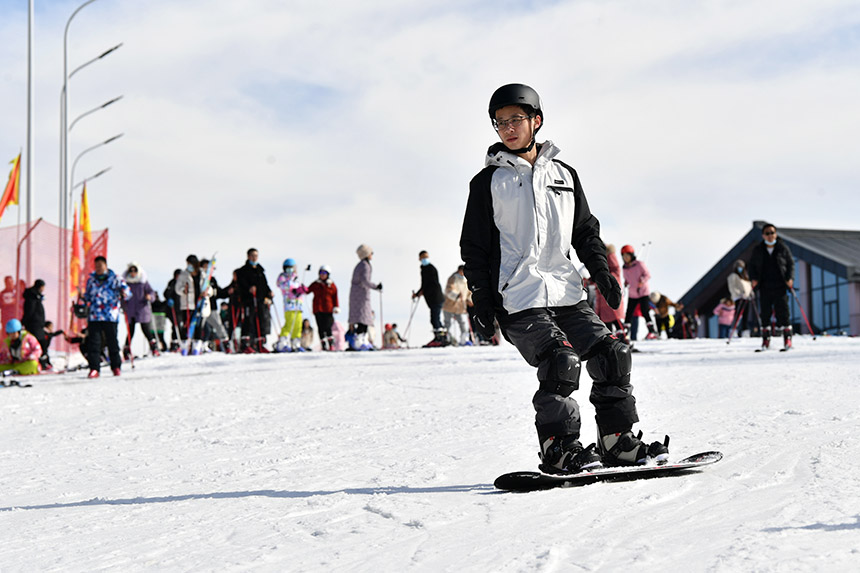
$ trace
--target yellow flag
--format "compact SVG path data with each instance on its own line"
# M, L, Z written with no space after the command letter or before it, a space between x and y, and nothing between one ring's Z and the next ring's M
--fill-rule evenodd
M91 225L87 195L86 184L84 184L81 202L81 215L80 220L81 230L83 233L83 243L84 259L88 261L89 259L89 255L92 245Z

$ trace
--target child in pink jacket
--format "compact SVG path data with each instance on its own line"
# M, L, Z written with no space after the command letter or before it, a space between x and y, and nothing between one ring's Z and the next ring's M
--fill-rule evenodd
M723 298L720 303L714 310L714 315L718 316L719 332L719 338L729 338L735 315L735 306L733 301L729 298Z
M42 353L42 348L35 336L23 329L19 319L10 319L4 327L8 338L0 346L0 371L14 370L21 375L39 374L40 370L39 359Z

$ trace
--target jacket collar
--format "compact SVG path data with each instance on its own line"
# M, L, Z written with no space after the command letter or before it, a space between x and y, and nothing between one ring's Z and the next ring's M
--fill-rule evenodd
M500 142L493 144L488 150L485 160L485 166L511 167L522 166L531 168L531 166L527 161L512 153ZM544 164L557 156L560 150L552 141L548 140L539 144L538 156L535 166Z

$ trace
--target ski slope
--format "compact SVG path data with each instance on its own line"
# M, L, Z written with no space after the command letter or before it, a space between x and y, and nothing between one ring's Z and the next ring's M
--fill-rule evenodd
M0 522L0 569L4 571L658 571L860 571L860 341L852 338L798 337L792 352L755 354L756 339L640 342L633 375L645 437L670 436L675 459L703 450L721 450L724 460L699 474L525 494L500 493L490 485L499 473L536 468L538 452L530 401L536 375L511 346L325 354L168 356L139 361L119 378L86 379L83 372L32 378L33 388L0 389L2 420ZM586 383L575 395L583 405L584 441L595 439Z

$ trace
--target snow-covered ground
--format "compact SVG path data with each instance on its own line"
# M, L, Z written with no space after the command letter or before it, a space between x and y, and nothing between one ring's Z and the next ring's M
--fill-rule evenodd
M795 351L755 354L756 340L643 341L634 359L634 379L645 436L657 438L668 432L675 458L711 448L725 452L723 461L698 474L526 494L499 493L491 485L497 474L536 468L537 449L530 400L536 386L534 372L510 346L299 355L167 357L139 361L119 378L85 379L83 372L32 379L33 388L0 390L3 431L0 458L0 570L7 571L655 571L860 571L860 339L796 337ZM592 420L586 385L578 393L585 420ZM595 439L589 421L583 439Z

